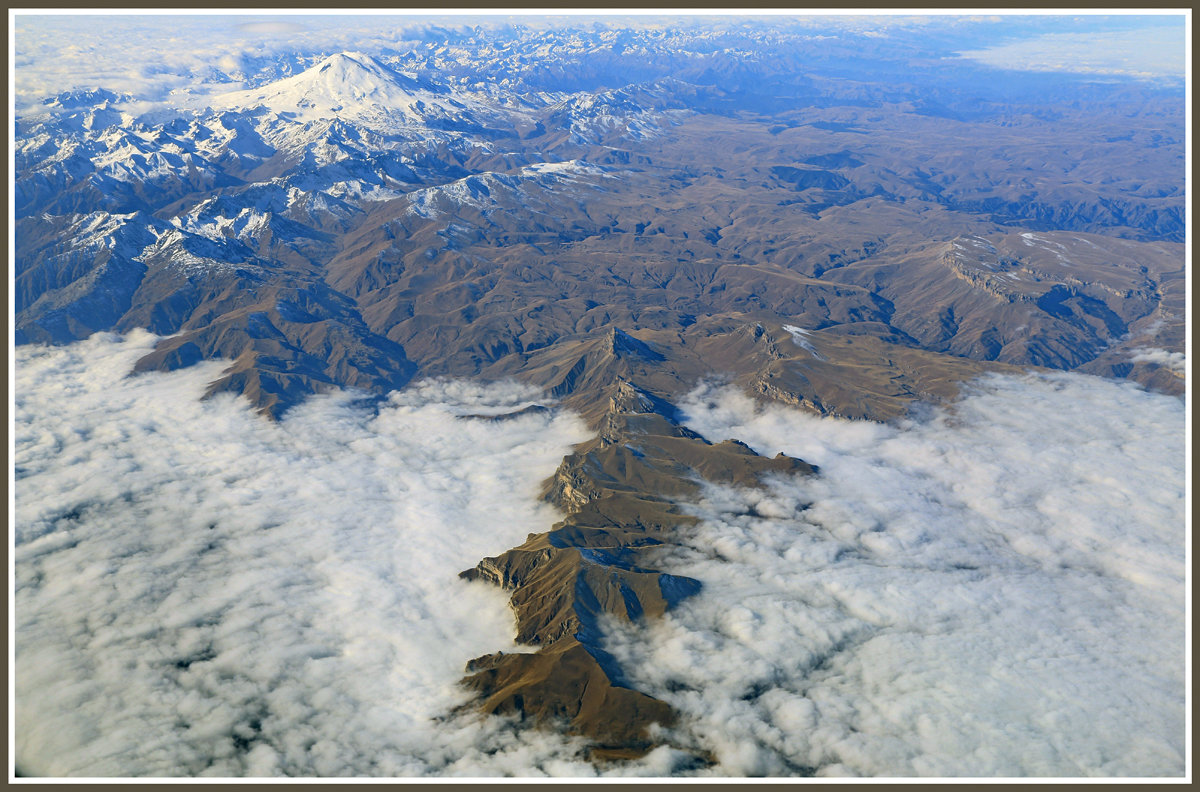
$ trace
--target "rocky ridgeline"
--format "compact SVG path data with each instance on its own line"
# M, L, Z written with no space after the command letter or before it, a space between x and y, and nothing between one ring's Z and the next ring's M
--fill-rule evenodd
M607 616L630 622L657 617L702 588L699 581L662 572L656 562L664 547L678 542L695 522L677 503L700 495L700 480L755 487L764 474L812 474L814 467L785 455L767 459L735 440L714 444L678 423L671 403L620 378L606 389L608 406L595 436L566 458L546 485L545 498L568 515L547 533L531 535L525 543L462 573L463 578L488 581L510 591L519 642L537 648L534 652L488 654L470 662L464 684L473 691L483 712L514 715L591 739L594 759L628 758L644 754L660 742L651 725L671 726L676 716L669 705L630 688L614 658L603 650L602 619Z
M1008 303L1025 302L1034 302L1039 295L1034 292L1026 292L1015 290L1013 280L1004 276L1024 272L1017 262L996 259L992 265L969 259L960 252L953 248L943 255L943 261L957 278L964 280L973 287Z

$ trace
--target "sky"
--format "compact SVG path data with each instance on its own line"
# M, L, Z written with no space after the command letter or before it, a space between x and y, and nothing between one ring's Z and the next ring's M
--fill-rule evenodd
M587 430L563 411L492 423L459 416L519 409L539 397L525 386L432 380L394 394L375 415L349 392L312 398L271 424L238 397L198 398L223 365L213 361L170 373L125 375L157 339L141 331L125 337L102 333L70 346L16 350L16 752L22 773L58 775L567 776L596 774L571 740L451 712L467 699L455 684L467 659L512 646L513 622L502 591L457 579L457 572L549 528L557 516L536 498L540 483ZM702 519L694 535L654 566L701 580L705 590L664 620L633 627L609 624L607 644L638 688L672 703L684 716L673 745L609 773L669 775L690 748L714 753L713 775L1178 775L1184 765L1184 420L1181 400L1094 377L1066 375L984 379L960 403L898 426L817 418L781 408L763 409L734 391L702 387L683 404L690 425L713 441L736 436L765 454L783 450L821 466L816 478L778 479L766 490L707 489L689 508Z

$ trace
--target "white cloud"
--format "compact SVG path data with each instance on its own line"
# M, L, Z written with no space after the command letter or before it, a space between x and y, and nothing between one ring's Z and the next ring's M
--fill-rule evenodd
M346 394L311 399L272 425L229 396L197 401L219 362L167 374L124 376L155 339L140 332L124 339L102 334L70 347L17 350L16 495L16 748L22 773L65 775L665 775L677 772L687 755L665 747L636 763L597 770L581 758L578 744L494 719L442 718L466 696L455 684L467 658L511 647L512 624L502 591L461 581L456 573L547 528L556 518L535 500L539 483L587 430L572 416L536 414L498 423L461 417L522 408L537 398L527 387L433 381L396 393L375 417ZM672 703L685 715L677 745L714 751L722 775L1174 775L1183 768L1183 409L1180 401L1093 377L1061 376L987 379L956 407L898 426L821 419L782 409L760 410L736 392L701 389L685 405L692 426L714 440L735 436L768 454L783 450L823 466L818 478L776 481L766 492L709 487L695 509L704 519L693 537L658 566L703 580L707 587L670 617L633 629L610 625L611 645L635 686Z
M535 498L541 481L587 431L571 414L533 414L500 423L455 417L522 406L532 394L523 387L428 382L392 398L374 418L347 394L310 399L275 425L256 417L246 402L226 396L197 400L222 365L210 362L171 374L125 375L156 339L142 332L124 339L102 333L68 348L18 348L15 439L16 761L22 773L58 775L405 775L593 774L571 744L554 735L515 732L502 719L439 719L467 696L456 684L471 656L512 647L513 624L503 591L458 579L456 573L549 527L556 516Z
M1141 79L1168 78L1182 79L1185 72L1185 28L1181 15L1174 25L1162 24L1126 31L1045 34L980 50L964 51L959 55L999 68L1046 72L1053 71L1119 75Z
M736 436L765 454L784 451L822 466L820 477L776 482L765 492L711 488L694 510L705 519L686 547L659 567L700 579L707 587L666 619L631 631L611 624L612 648L636 685L686 712L688 724L681 737L716 752L718 773L895 776L1173 776L1184 771L1184 414L1182 401L1098 378L1058 375L987 379L955 407L897 427L817 418L778 408L758 411L748 398L730 391L700 390L685 406L691 426L713 440Z
M265 19L261 20L238 23L237 28L242 31L249 33L266 34L292 34L304 32L308 29L304 25L284 19Z
M1170 351L1158 348L1136 348L1131 351L1131 360L1135 362L1148 362L1164 366L1176 373L1183 374L1186 370L1186 357L1183 353Z

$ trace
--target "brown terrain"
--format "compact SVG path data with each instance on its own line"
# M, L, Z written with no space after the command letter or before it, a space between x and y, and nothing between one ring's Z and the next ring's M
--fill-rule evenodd
M907 101L881 101L867 82L804 80L813 101L779 105L769 94L731 110L732 93L675 86L674 100L648 88L607 99L629 109L622 123L590 136L576 131L571 101L537 111L483 143L465 134L415 142L375 138L340 122L309 125L285 147L259 115L162 129L162 138L226 134L202 173L193 166L167 181L102 190L57 163L38 164L31 140L19 156L15 286L17 342L64 343L100 330L146 328L165 337L137 370L169 370L211 358L231 361L208 392L239 392L272 419L314 392L347 387L382 396L418 377L514 378L545 389L547 406L579 412L597 434L565 458L543 494L563 518L461 574L510 591L518 641L531 651L475 658L463 679L481 709L591 738L597 761L642 755L662 740L651 724L672 724L670 706L629 687L615 660L604 651L603 620L655 618L703 585L660 568L662 550L685 537L694 520L679 508L707 481L756 486L763 476L817 474L801 459L761 457L742 443L693 433L672 405L703 380L722 379L757 397L823 415L879 421L905 416L915 403L946 403L979 374L1040 367L1126 378L1167 394L1184 393L1183 374L1160 358L1184 351L1185 318L1181 120L1167 99L1146 98L1134 123L1079 101L1050 116L999 104L956 117ZM391 193L374 200L345 200L328 185L362 177L345 162L354 162ZM239 230L231 221L251 209L264 219ZM655 118L651 132L636 132L632 119Z

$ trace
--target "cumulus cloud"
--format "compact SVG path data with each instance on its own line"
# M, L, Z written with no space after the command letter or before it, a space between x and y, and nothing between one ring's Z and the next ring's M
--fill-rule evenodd
M571 414L533 412L500 423L463 417L521 407L534 395L523 387L427 382L369 412L349 392L311 399L274 425L256 416L244 399L198 399L223 364L207 363L174 373L125 376L156 339L139 332L126 338L101 334L69 347L17 349L15 448L16 763L23 774L94 776L574 775L595 773L571 740L515 729L502 720L449 715L467 696L456 684L468 659L487 652L512 649L513 619L501 590L460 580L456 573L549 527L556 516L535 498L540 482L587 431ZM655 772L648 762L630 772Z
M703 580L705 589L664 620L632 629L609 624L610 646L637 686L673 704L687 716L675 739L716 753L716 773L736 775L907 776L1180 776L1185 770L1185 579L1184 412L1182 401L1099 378L1064 375L987 378L954 407L896 426L818 418L779 408L763 409L733 390L701 389L684 406L691 426L713 440L738 437L762 453L787 452L822 466L819 477L775 481L764 492L711 487L693 508L703 521L684 547L658 566Z

